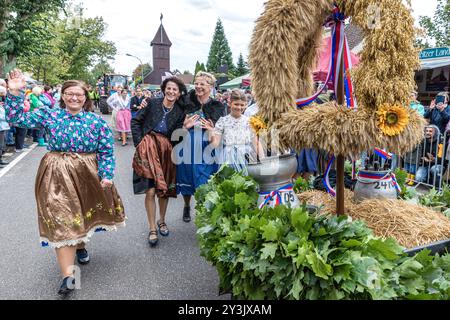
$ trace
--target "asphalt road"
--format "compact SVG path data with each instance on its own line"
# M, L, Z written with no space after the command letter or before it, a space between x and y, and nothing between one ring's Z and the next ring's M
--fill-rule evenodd
M171 232L168 238L161 238L157 248L150 248L147 242L148 226L144 204L144 196L134 196L132 190L132 176L131 163L134 152L133 144L123 147L117 141L116 148L117 165L115 182L123 201L128 218L126 227L115 232L95 234L88 245L91 261L89 265L81 267L81 289L72 294L68 299L85 300L99 299L104 300L124 299L129 300L205 300L230 299L228 295L218 297L218 273L200 255L195 233L196 229L194 223L187 224L182 221L183 199L179 198L170 202L168 210L167 222ZM34 182L40 160L47 151L43 148L36 148L29 153L15 166L0 179L0 233L1 237L0 254L0 299L62 299L56 294L60 284L59 271L53 249L40 247L34 191Z

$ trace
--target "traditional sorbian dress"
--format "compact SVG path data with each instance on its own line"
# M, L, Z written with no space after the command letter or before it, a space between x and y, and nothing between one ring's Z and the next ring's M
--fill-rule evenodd
M8 121L15 124L32 128L42 124L49 136L48 147L49 151L41 161L36 178L35 191L37 204L39 229L41 245L58 248L86 243L95 232L116 230L118 226L124 226L125 218L124 207L115 187L104 189L101 185L101 179L113 180L115 164L113 135L106 122L99 116L93 113L81 112L74 116L64 109L42 108L32 113L23 113L24 96L18 97L8 95L6 102L6 112Z

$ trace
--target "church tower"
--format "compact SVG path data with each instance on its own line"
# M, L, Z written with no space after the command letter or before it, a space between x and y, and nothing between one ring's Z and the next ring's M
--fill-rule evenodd
M162 22L163 16L161 13L161 23L155 36L151 44L153 48L153 70L150 74L145 77L145 83L152 85L160 85L162 82L162 78L166 72L170 72L170 49L172 45L164 28Z

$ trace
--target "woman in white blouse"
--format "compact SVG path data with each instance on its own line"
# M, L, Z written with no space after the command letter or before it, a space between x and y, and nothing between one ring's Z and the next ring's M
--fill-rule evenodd
M130 102L131 100L126 89L120 89L117 93L111 96L107 101L108 105L113 109L112 126L121 136L122 146L127 145L127 134L131 132L131 117Z
M254 132L251 128L249 122L249 118L243 114L247 105L247 98L238 88L232 91L230 98L231 113L228 115L219 119L215 126L209 121L202 119L202 123L209 132L211 145L215 148L217 148L216 153L220 164L228 164L237 171L247 174L246 166L249 158L256 158L256 154L263 158L263 149Z

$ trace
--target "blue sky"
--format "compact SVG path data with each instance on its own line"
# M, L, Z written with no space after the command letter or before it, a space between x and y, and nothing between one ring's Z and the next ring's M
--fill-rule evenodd
M217 19L221 18L228 40L236 62L241 51L246 58L255 21L262 12L265 0L152 0L148 1L136 0L126 0L122 1L112 0L77 0L76 2L82 2L88 16L102 16L108 26L106 39L115 42L118 52L114 65L116 72L130 74L139 63L137 59L126 56L127 53L137 56L145 62L152 62L152 56L150 43L156 32L160 22L160 13L164 14L163 24L173 44L171 51L171 69L179 69L182 73L185 69L193 72L197 60L206 63ZM437 0L411 0L414 18L424 15L432 16L436 8Z

